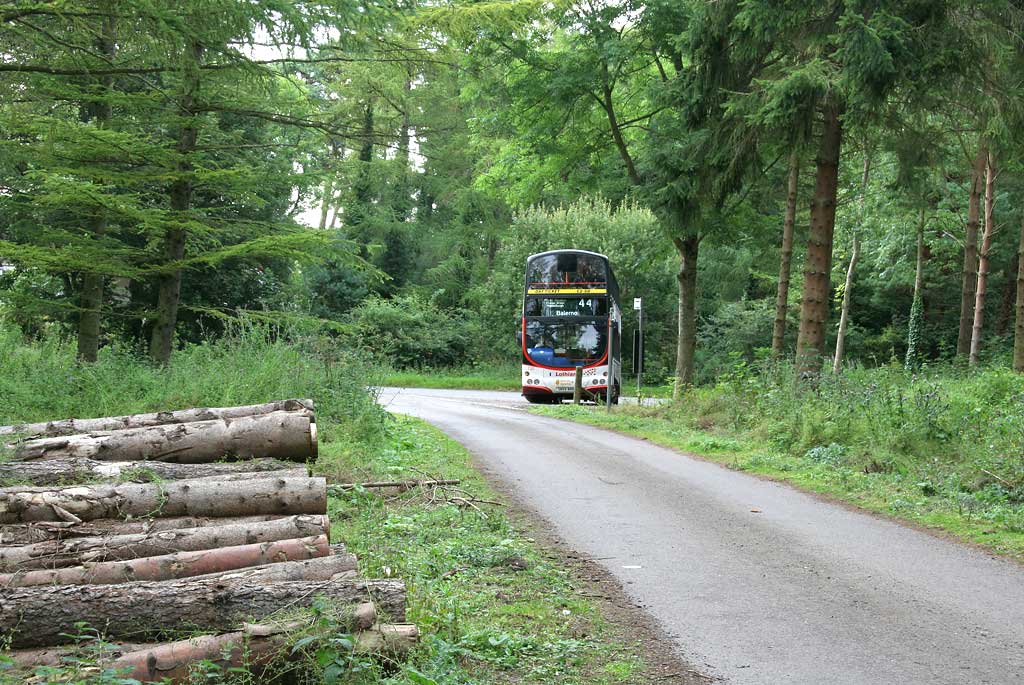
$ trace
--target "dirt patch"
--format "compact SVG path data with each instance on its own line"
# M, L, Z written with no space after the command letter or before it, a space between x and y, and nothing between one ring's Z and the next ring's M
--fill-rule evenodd
M634 654L642 658L643 667L622 682L632 685L705 685L722 681L707 674L677 655L677 645L647 612L629 597L617 579L594 559L573 550L551 530L551 525L535 511L517 501L509 487L492 471L482 464L476 456L472 454L473 464L507 505L506 512L515 527L534 541L542 555L553 564L569 572L576 592L596 605L603 618L611 627L617 639L625 645L635 645Z

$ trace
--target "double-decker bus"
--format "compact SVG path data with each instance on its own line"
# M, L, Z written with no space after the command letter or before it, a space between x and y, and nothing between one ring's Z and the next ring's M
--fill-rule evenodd
M554 403L573 396L576 368L583 367L583 387L592 396L606 402L610 388L612 402L617 403L621 384L621 315L618 286L606 256L582 250L556 250L532 255L527 259L523 313L520 334L522 353L522 394L531 403Z

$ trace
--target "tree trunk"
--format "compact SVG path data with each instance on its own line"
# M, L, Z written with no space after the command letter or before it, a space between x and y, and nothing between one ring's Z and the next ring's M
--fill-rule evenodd
M968 214L964 245L964 260L961 293L961 307L959 329L957 344L957 357L968 357L970 352L977 284L978 264L978 236L980 221L982 192L985 180L988 153L986 145L982 144L972 166L971 184L969 194Z
M398 133L398 146L394 162L399 165L389 191L387 204L390 210L390 218L396 228L389 229L383 242L388 246L383 255L381 264L387 264L389 260L397 260L400 264L403 259L402 235L403 229L399 227L407 224L413 217L414 201L414 186L412 182L411 156L411 122L409 112L410 103L409 98L412 88L412 76L405 80L402 117ZM396 285L400 285L404 280L404 275L401 280L396 280ZM390 273L394 273L394 268L384 269Z
M115 519L99 519L84 523L76 523L65 521L42 521L0 525L0 547L22 546L53 540L64 540L80 538L117 535L150 534L171 530L188 529L239 524L254 524L281 519L281 515L254 515L231 517L195 517L191 516L159 518L142 518L129 520Z
M815 193L811 208L800 325L797 346L797 369L802 372L819 373L821 368L830 300L830 276L838 183L838 169L842 140L842 106L831 100L824 107L824 123L817 160Z
M905 361L905 368L910 369L917 367L921 354L921 339L923 324L923 267L925 251L924 235L926 222L926 208L922 205L917 232L916 265L912 305L908 323L908 343Z
M318 596L347 609L350 617L352 607L373 600L381 613L399 622L405 621L405 586L400 580L361 580L342 578L328 582L285 582L255 586L247 579L222 575L211 579L188 579L106 585L40 586L0 590L0 624L11 630L11 648L48 646L68 643L81 632L83 623L102 632L109 640L140 640L157 639L189 629L201 631L230 631L246 620L259 620L281 610L308 607Z
M91 363L97 361L101 326L101 311L103 304L104 280L101 274L85 272L82 276L82 284L79 296L79 315L77 345L77 358L81 361ZM106 215L102 209L96 209L98 215L93 219L91 229L94 237L99 238L105 234L107 225Z
M144 517L158 513L163 516L238 516L260 514L322 514L326 509L326 481L322 478L268 479L240 482L222 482L210 480L173 481L168 483L73 486L65 488L0 488L0 523L43 521L80 521L131 516Z
M680 257L680 269L677 275L679 297L678 304L678 325L676 367L676 382L673 395L677 399L682 388L691 386L694 382L696 338L696 302L697 264L699 249L699 238L694 235L684 238L675 238L674 242Z
M853 249L846 276L843 299L841 306L841 314L836 343L835 355L833 363L833 373L841 373L845 347L845 339L848 326L850 305L854 274L860 253L860 240L856 230L854 231L853 240Z
M0 575L0 587L23 587L43 585L79 585L111 584L144 581L158 581L185 578L273 563L324 557L330 553L327 535L308 537L176 553L122 560L93 562L87 565L62 568L21 571Z
M331 206L333 200L334 184L333 179L328 178L324 182L322 192L323 194L320 211L319 230L326 230Z
M1009 330L1010 323L1014 316L1014 307L1016 299L1016 275L1018 271L1018 255L1014 254L1007 270L1007 277L1003 287L1002 300L999 309L999 313L996 321L995 330L996 335L1001 338L1006 336Z
M374 103L370 101L364 105L360 145L357 157L359 162L353 189L354 201L345 207L345 216L344 223L347 230L347 237L354 239L367 239L366 229L363 225L370 211L373 197L372 178L372 163L374 159L374 144L375 110ZM363 256L367 258L370 254L363 248Z
M1019 373L1024 373L1024 217L1022 217L1018 253L1018 263L1016 289L1016 304L1014 338L1013 369Z
M979 361L981 339L983 326L985 300L987 293L987 278L989 270L989 257L994 229L994 192L996 172L994 159L990 151L986 166L985 191L984 229L978 263L977 286L975 296L973 323L970 345L970 365L977 365Z
M917 231L915 273L915 277L913 295L914 299L919 299L922 297L923 285L923 267L925 255L925 229L927 217L926 208L922 207L920 213L920 217Z
M861 246L859 235L860 225L852 231L853 249L845 280L839 328L838 327L833 369L833 373L841 373L845 349L845 339L848 327L855 271L860 254ZM871 166L871 150L866 148L862 177L861 194L859 204L859 214L857 221L862 224L865 216L864 205L866 198Z
M265 458L230 463L182 464L154 461L107 462L82 458L67 458L63 459L44 459L20 462L0 462L0 483L23 483L37 486L103 482L107 481L130 482L146 482L218 477L237 480L242 476L250 478L268 475L278 477L300 477L307 474L305 467L296 468L295 463Z
M797 205L800 161L798 150L794 147L790 154L786 204L780 255L780 263L772 340L772 356L776 358L782 356L787 319L790 278L793 244L793 235Z
M101 326L101 310L103 302L103 293L104 287L103 276L99 274L88 273L82 275L82 284L79 296L79 307L80 307L77 344L77 356L80 361L91 363L97 361ZM106 221L98 219L93 224L93 235L98 237L104 235Z
M270 414L181 424L172 424L114 431L99 431L86 434L36 439L10 445L16 459L25 460L63 458L85 458L107 461L153 460L186 463L216 462L225 458L242 459L273 457L295 461L314 459L317 454L314 427L308 417L292 412L275 412Z
M230 419L271 413L279 411L288 411L300 413L315 421L313 400L308 399L290 399L260 404L214 408L192 408L181 410L86 419L71 418L55 421L0 426L0 435L15 435L27 437L42 437L68 435L100 431L118 430L222 419Z
M176 226L167 230L164 240L162 257L167 272L158 277L158 296L155 320L151 336L150 357L159 364L168 364L172 352L179 305L182 273L178 264L184 257L187 232L185 228L192 201L193 189L191 156L195 151L198 139L198 131L194 106L200 83L200 64L204 49L198 42L193 42L188 49L182 76L182 90L178 106L178 114L185 122L180 129L176 149L179 156L176 179L171 183L169 190L169 205L172 221L176 221Z
M88 272L82 274L82 284L79 296L79 314L77 344L77 356L80 361L93 362L97 361L101 324L101 311L103 303L104 279L102 274ZM100 99L90 103L90 118L98 129L105 129L109 127L113 112L111 102L114 80L112 76L105 76L96 80L100 91ZM107 62L112 62L116 54L116 18L110 13L104 16L99 34L96 40L96 50ZM96 206L90 224L90 231L93 238L99 239L105 235L108 223L107 213L104 207Z
M320 515L299 515L257 523L238 523L207 527L47 541L23 546L0 548L0 571L7 572L41 569L63 568L105 561L126 560L195 551L326 535L330 533L328 516Z

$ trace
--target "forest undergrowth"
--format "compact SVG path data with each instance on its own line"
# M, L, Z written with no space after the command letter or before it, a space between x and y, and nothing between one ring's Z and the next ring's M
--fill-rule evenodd
M942 364L911 373L900 367L851 368L838 375L827 373L814 380L798 379L789 365L741 365L713 385L688 390L676 402L650 407L621 407L611 416L588 407L567 406L537 409L544 413L607 427L723 462L730 467L778 479L879 512L947 532L1000 553L1024 560L1024 377L1002 368L964 369Z

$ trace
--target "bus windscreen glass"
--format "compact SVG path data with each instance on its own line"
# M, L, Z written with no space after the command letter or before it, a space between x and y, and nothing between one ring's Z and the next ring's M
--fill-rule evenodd
M527 299L525 316L557 317L594 316L607 316L607 300L602 297L532 297Z
M586 284L607 284L606 266L603 259L597 256L582 254L568 253L547 255L535 258L530 264L527 275L527 285Z
M607 346L607 330L605 325L594 323L584 323L527 321L526 326L526 337L525 341L526 353L534 363L550 367L567 368L598 363L605 354Z

